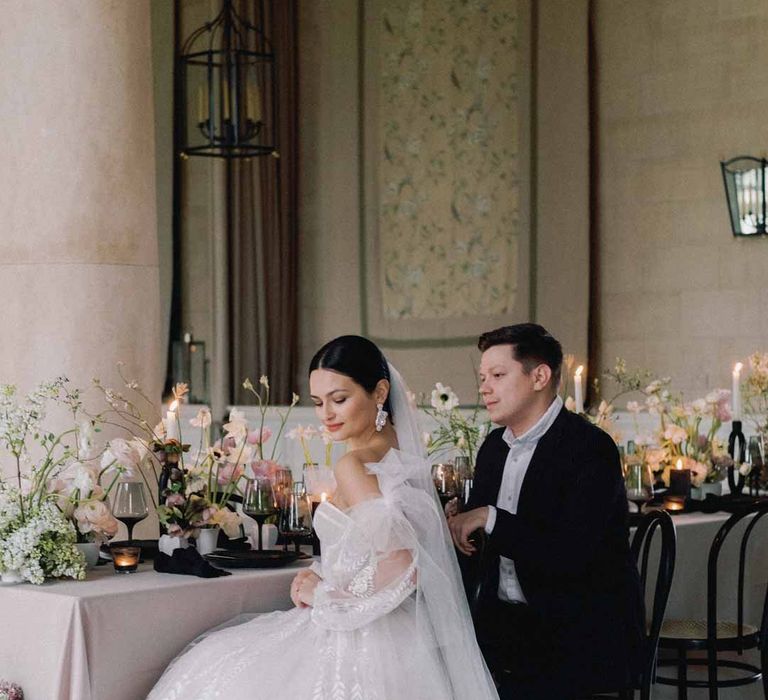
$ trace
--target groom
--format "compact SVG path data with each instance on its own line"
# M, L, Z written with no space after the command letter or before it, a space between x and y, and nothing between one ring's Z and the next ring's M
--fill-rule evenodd
M491 432L478 452L473 491L464 513L449 517L450 532L458 549L469 556L476 550L468 537L479 528L488 534L481 598L474 618L479 644L499 685L501 698L563 700L632 685L638 665L644 615L637 571L629 553L626 498L617 448L608 434L566 409L558 394L562 360L561 344L540 325L526 323L501 328L481 335L480 392L492 421L502 427Z

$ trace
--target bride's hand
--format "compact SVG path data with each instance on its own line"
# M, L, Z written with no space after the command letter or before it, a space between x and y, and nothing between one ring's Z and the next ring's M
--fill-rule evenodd
M322 579L312 571L306 569L297 573L293 580L290 590L291 599L296 607L304 607L311 606L313 602L315 588Z
M453 498L445 504L444 510L445 514L449 519L459 513L459 507L458 498Z

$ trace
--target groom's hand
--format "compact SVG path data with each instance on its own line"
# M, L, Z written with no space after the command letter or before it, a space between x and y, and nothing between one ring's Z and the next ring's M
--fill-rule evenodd
M476 551L476 548L469 539L470 535L478 529L485 527L488 519L488 508L484 506L473 510L450 517L448 523L455 546L464 554L470 556Z

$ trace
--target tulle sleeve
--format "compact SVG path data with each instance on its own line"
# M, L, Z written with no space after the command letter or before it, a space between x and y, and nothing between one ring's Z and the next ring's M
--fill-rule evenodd
M322 567L323 580L319 582L315 590L312 620L323 628L339 631L353 630L368 624L398 607L416 589L417 554L418 546L413 528L395 504L389 503L384 498L376 498L358 504L350 510L348 524L342 535L332 546L339 549L333 553L324 551L323 561L333 562Z

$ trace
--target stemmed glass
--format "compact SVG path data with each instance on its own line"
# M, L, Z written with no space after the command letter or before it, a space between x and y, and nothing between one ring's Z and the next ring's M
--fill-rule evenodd
M639 513L643 505L651 500L654 496L653 485L653 475L649 465L637 462L626 463L624 477L627 499L635 503Z
M291 493L293 484L292 473L289 469L277 469L272 478L273 489L278 508L282 508L284 503Z
M294 539L296 551L299 552L301 538L310 535L312 531L312 506L310 497L307 493L303 482L295 482L290 494L282 506L278 525L279 531L286 541L290 539Z
M248 480L243 498L242 511L247 515L255 519L258 525L258 550L263 551L262 528L267 518L278 512L274 491L270 479L265 477L257 477Z
M458 487L455 468L452 464L444 463L441 463L432 465L432 476L438 495L443 506L449 501L458 495Z
M755 491L754 495L757 495L762 484L762 476L765 462L764 443L762 435L758 436L749 436L747 450L747 460L751 463L752 467L749 477L750 489Z
M126 525L128 532L128 541L133 541L133 529L135 524L148 517L148 509L144 493L144 485L140 482L119 482L116 488L113 500L113 516Z

